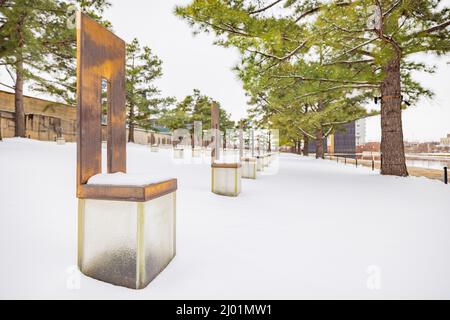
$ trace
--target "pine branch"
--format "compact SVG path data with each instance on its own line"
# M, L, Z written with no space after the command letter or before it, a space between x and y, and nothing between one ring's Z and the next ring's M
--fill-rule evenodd
M300 99L311 96L319 95L323 93L341 90L344 89L377 89L380 87L376 85L359 85L355 86L347 85L340 85L342 86L337 86L326 89L313 92L297 97L296 98L296 99Z
M440 31L444 29L448 26L450 25L450 20L433 27L432 27L428 29L417 32L416 33L412 35L412 37L416 36L420 36L420 35L432 33L436 31Z
M337 61L329 63L324 63L323 66L329 66L339 64L349 64L347 65L358 64L371 63L375 61L374 59L360 59L362 60L348 61Z
M315 135L313 135L304 130L299 126L298 127L299 131L304 135L305 135L313 139L316 139Z
M391 6L383 15L383 18L387 17L401 2L402 4L402 0L399 0Z
M341 83L346 84L371 85L375 85L380 84L380 82L362 81L358 81L342 80L338 79L320 78L309 78L298 75L285 75L287 76L279 75L275 75L274 78L281 78L279 79L286 78L292 78L299 79L305 81L315 81L322 82Z
M271 58L272 58L281 62L289 59L297 53L300 49L304 48L308 40L306 40L298 46L293 50L287 54L285 56L281 57L275 55L269 54L256 50L247 49L246 51L259 54L266 57Z
M250 15L257 14L267 10L279 3L285 0L278 0L274 1L274 2L270 4L265 7L252 11L248 13Z
M369 44L378 39L378 37L374 37L374 38L368 40L348 50L341 54L337 57L338 59L348 54L354 52L352 51L356 51L361 48Z
M14 87L1 82L0 81L0 85L1 85L10 89L15 90L15 88Z
M298 22L305 17L317 12L318 11L324 8L326 6L318 6L308 10L303 13L297 18L293 21L296 23ZM339 6L346 6L351 4L351 2L341 2L334 5Z
M214 24L204 20L199 20L199 22L203 23L211 27L211 28L237 35L248 37L255 37L251 35L250 34L239 31L234 28L226 28L227 26L224 27L217 25Z

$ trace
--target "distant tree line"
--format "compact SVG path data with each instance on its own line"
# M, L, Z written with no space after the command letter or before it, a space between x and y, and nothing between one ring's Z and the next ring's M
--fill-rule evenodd
M422 97L431 97L432 93L412 78L413 72L418 71L433 72L433 68L412 59L416 53L443 55L450 50L450 9L439 0L418 1L412 0L340 0L336 1L316 0L267 0L239 1L217 0L192 0L189 5L177 7L175 13L186 20L196 33L209 32L214 34L218 45L238 48L242 58L235 69L251 99L253 119L262 126L276 125L281 131L283 141L297 145L301 141L316 140L318 158L325 156L321 140L338 129L342 124L377 113L381 114L381 151L383 155L381 174L404 176L408 175L405 163L402 124L402 110ZM381 111L366 111L365 104L375 100L381 104Z

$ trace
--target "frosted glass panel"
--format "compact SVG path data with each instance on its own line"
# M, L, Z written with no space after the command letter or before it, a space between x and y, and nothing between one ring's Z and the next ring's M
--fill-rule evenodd
M145 234L144 246L145 266L140 286L145 286L163 270L170 262L175 255L176 248L175 237L175 193L172 193L143 204L144 208L144 225L143 230Z
M269 164L269 157L270 156L266 155L264 157L264 163L263 161L264 165L264 166L268 166Z
M245 178L256 179L257 164L256 161L243 161L242 164L242 177Z
M82 240L80 244L80 267L83 273L94 278L111 283L133 288L136 284L136 250L137 228L137 204L133 202L112 201L100 200L84 200L84 213L81 218L80 224L82 228L81 233Z
M176 232L176 192L145 202L110 201L102 200L79 200L79 267L84 274L93 278L117 285L133 288L143 288L152 280L170 263L176 252L175 236Z
M213 182L214 183L213 188L213 192L218 194L232 196L236 196L240 193L241 187L241 174L242 176L241 168L212 168L213 172L211 173L214 175Z
M261 157L263 156L257 158L257 171L264 171L263 158Z
M183 159L184 155L184 150L182 149L174 149L173 151L173 155L175 159Z

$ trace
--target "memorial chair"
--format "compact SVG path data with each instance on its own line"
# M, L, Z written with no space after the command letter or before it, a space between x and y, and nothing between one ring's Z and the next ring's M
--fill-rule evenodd
M78 265L82 273L93 278L113 284L135 289L143 288L151 281L170 263L176 252L176 200L177 180L156 178L143 175L131 175L126 173L125 45L124 41L84 14L77 13L77 97L78 101L77 152L78 239ZM105 79L108 85L107 148L107 173L102 173L102 156L101 105L102 83Z

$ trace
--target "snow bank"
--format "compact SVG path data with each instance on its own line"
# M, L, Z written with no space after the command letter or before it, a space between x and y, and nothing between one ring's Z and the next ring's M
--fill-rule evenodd
M135 291L110 285L80 275L76 270L77 231L76 166L76 145L69 143L65 145L18 139L6 139L0 146L0 298L119 299L203 299L229 298L240 299L351 298L366 299L423 298L450 299L450 187L440 182L421 178L401 178L381 176L367 168L285 154L280 155L278 175L258 175L258 180L242 179L242 193L237 199L211 194L211 170L209 164L182 164L171 161L171 149L153 153L145 146L128 144L127 173L144 173L151 177L166 174L178 178L177 207L177 257L145 290Z

